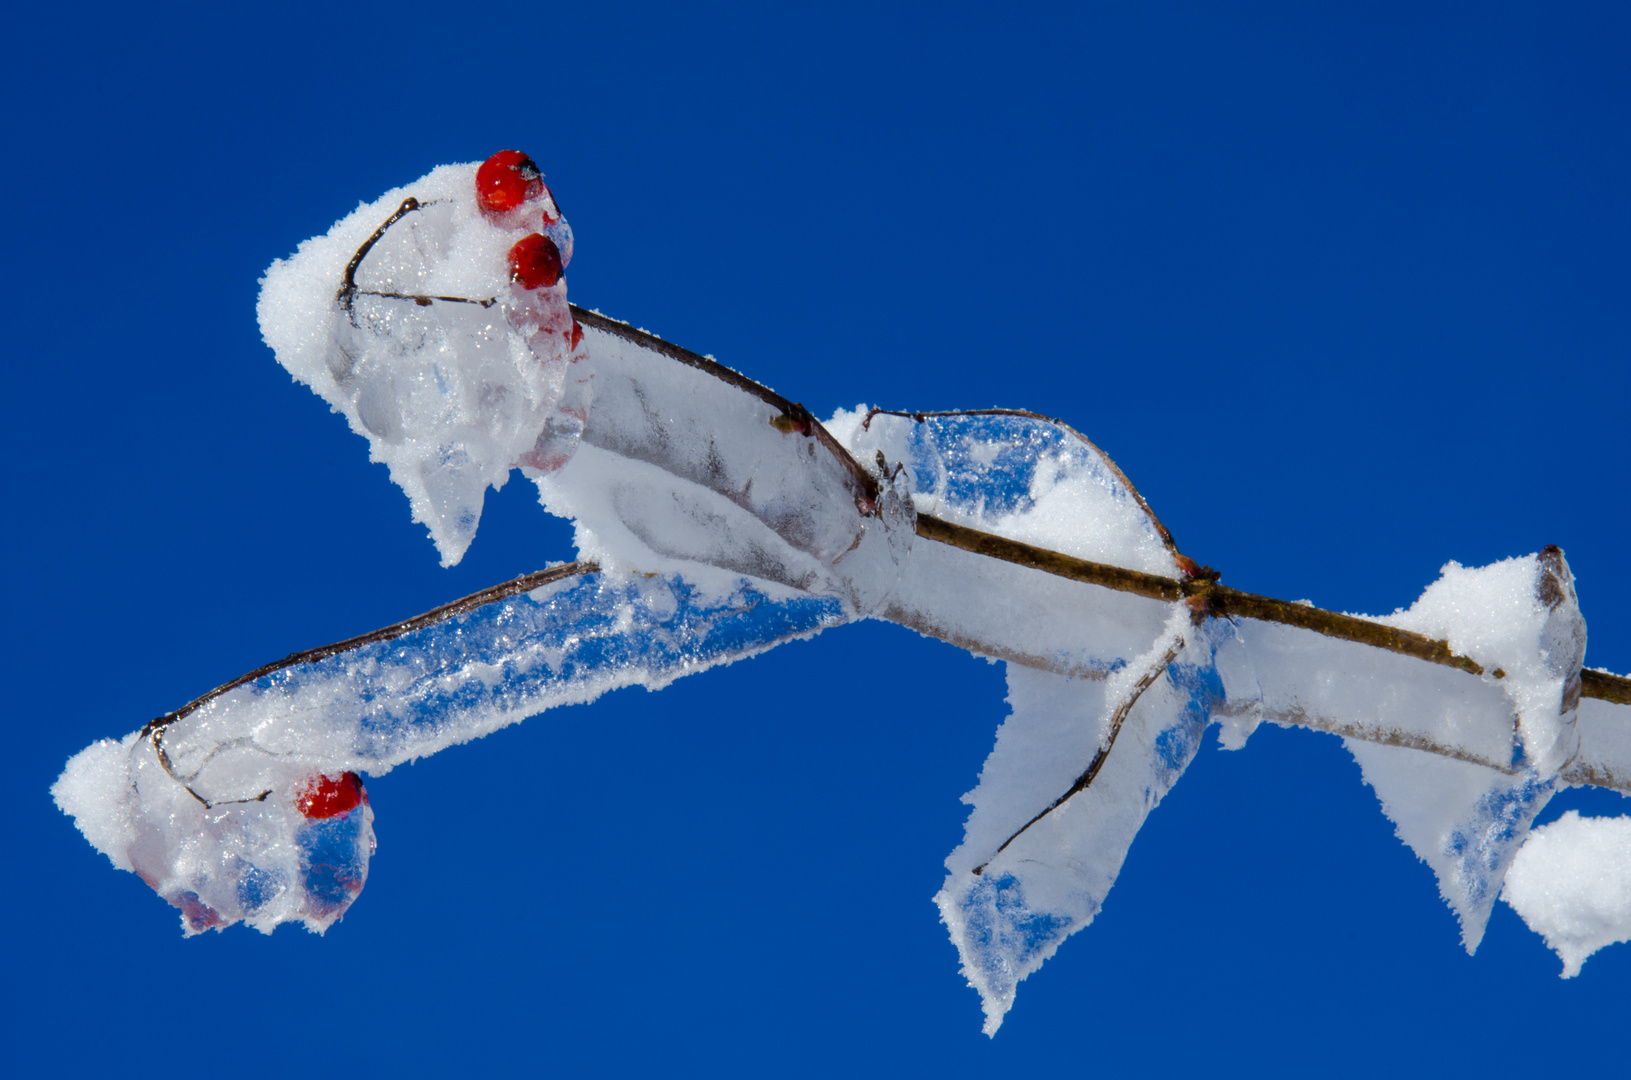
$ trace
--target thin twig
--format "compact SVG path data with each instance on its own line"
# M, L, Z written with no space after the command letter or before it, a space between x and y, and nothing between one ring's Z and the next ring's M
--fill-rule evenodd
M364 242L357 250L345 269L342 284L336 294L336 299L354 325L353 298L357 290L355 276L364 258L386 233L390 227L407 214L420 209L422 205L416 197L408 196L399 206Z
M1066 791L1007 838L986 862L974 868L973 873L977 876L1016 839L1035 824L1091 785L1099 773L1111 750L1127 717L1142 695L1167 669L1184 645L1184 640L1180 638L1168 648L1160 660L1143 673L1123 700L1119 702L1110 719L1108 732L1087 768Z

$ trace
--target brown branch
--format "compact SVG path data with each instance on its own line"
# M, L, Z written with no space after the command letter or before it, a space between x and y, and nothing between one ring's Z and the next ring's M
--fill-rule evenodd
M1166 602L1187 602L1194 611L1217 617L1241 617L1289 625L1480 675L1486 670L1473 659L1454 653L1447 644L1414 632L1304 604L1283 601L1222 586L1210 570L1182 581L1078 558L940 519L928 514L917 515L916 535L976 554L1006 561L1060 577ZM1092 784L1114 744L1124 720L1139 697L1176 656L1176 646L1144 676L1113 714L1108 738L1075 784L997 847L993 860L1026 830ZM1631 705L1631 679L1588 669L1581 674L1581 695ZM1473 758L1458 751L1394 733L1389 737L1370 739L1469 760L1508 772L1507 767ZM1622 785L1590 768L1577 768L1565 777L1572 783L1617 788ZM1362 739L1373 733L1307 724ZM1297 724L1307 718L1279 716L1273 722ZM990 858L972 871L979 876L989 864ZM918 418L932 414L903 414Z
M1197 607L1215 616L1245 617L1286 624L1480 674L1485 670L1472 659L1454 654L1445 643L1411 632L1352 616L1239 591L1200 577L1184 581L1081 559L919 513L916 534L961 549L1036 569L1053 575L1168 602L1193 600Z
M1444 641L1362 618L1236 590L1201 577L1184 581L1084 560L922 514L917 515L917 535L971 552L1032 568L1053 575L1168 602L1187 600L1214 616L1250 618L1308 629L1326 636L1368 645L1482 676L1484 668L1471 658L1455 654ZM1631 706L1631 679L1587 668L1582 673L1582 696Z
M350 295L360 295L412 301L418 306L429 306L434 302L439 301L470 304L485 308L491 307L497 303L496 297L479 300L462 297L424 294L409 294L394 292L354 289Z
M345 269L341 287L337 290L336 299L355 326L352 301L357 289L355 276L363 260L389 229L393 225L407 214L418 210L423 206L416 197L408 196L399 206L363 243L354 254Z
M1584 669L1581 673L1581 695L1622 705L1631 705L1631 678L1592 669Z
M1183 584L1173 579L1143 572L1084 560L943 520L920 512L916 520L916 535L974 553L1021 565L1057 576L1169 602L1183 601L1187 596Z

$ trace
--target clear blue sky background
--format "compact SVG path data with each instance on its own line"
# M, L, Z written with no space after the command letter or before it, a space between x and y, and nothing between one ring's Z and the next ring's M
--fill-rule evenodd
M45 794L66 757L266 660L389 622L570 554L569 534L518 481L494 499L464 565L448 572L361 441L272 361L253 320L262 269L356 205L437 165L515 145L538 158L578 233L572 297L728 362L822 414L861 401L908 408L1023 406L1067 418L1116 457L1190 553L1242 588L1368 613L1408 604L1451 558L1475 565L1561 543L1576 571L1595 664L1631 671L1625 468L1631 226L1631 70L1624 7L1547 4L1155 4L1066 7L811 5L802 10L440 3L74 7L7 17L3 296L8 328L4 812L8 836L0 1026L15 1075L545 1074L1257 1074L1621 1070L1631 946L1600 953L1575 980L1503 904L1477 957L1466 957L1428 871L1398 841L1335 739L1266 728L1238 755L1206 749L1139 838L1101 917L1031 981L993 1042L930 903L1004 707L1001 669L884 624L848 628L738 667L535 720L371 782L380 844L366 893L326 939L292 928L181 939L174 911L87 846ZM1618 796L1573 792L1547 811L1625 812Z

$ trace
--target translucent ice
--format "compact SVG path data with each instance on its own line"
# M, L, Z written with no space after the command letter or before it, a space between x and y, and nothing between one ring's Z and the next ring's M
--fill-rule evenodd
M575 521L578 553L609 570L667 571L700 566L713 567L815 593L839 596L858 613L868 613L886 602L914 544L913 506L902 479L866 472L806 411L725 368L604 318L584 313L586 358L580 364L593 378L596 401L583 430L581 450L567 467L537 480L543 503L551 512Z
M558 252L558 269L571 262L572 233L539 176L522 202L498 213L477 197L477 164L445 166L362 207L267 270L258 307L262 333L284 367L347 418L353 430L367 438L372 459L388 465L392 479L409 496L413 518L427 527L447 566L458 562L476 533L487 487L501 488L515 466L543 475L570 459L589 404L589 378L573 364L579 353L563 275L523 276L518 251L534 235Z
M166 770L146 739L135 733L119 743L105 739L74 756L52 791L60 807L73 816L86 837L118 867L133 871L181 912L184 932L191 934L244 921L268 933L281 922L298 921L320 933L338 919L362 890L374 844L373 815L359 777L349 772L326 776L307 762L269 759L260 763L254 779L269 786L243 798L206 802Z
M988 1035L995 1032L1013 1001L1017 982L1038 968L1069 935L1086 926L1100 909L1143 822L1192 761L1213 708L1226 694L1212 661L1214 635L1234 636L1226 622L1195 630L1183 610L1149 651L1108 678L1071 678L1008 665L1008 700L1012 710L982 771L979 786L963 798L973 806L962 845L947 859L948 877L936 901L961 956L963 973L982 996ZM1096 765L1090 783L1044 818L1036 816Z

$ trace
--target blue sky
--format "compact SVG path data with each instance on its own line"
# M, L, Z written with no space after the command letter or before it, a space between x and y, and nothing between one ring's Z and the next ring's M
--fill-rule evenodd
M45 794L65 758L285 652L359 633L570 554L569 534L518 482L491 499L471 554L448 571L360 440L275 364L253 320L258 275L353 207L438 165L518 146L538 159L577 233L572 298L727 362L822 414L863 401L896 408L1026 407L1068 419L1119 461L1188 552L1237 587L1364 613L1408 605L1448 559L1474 565L1560 543L1577 576L1594 665L1631 671L1624 547L1631 156L1627 16L1608 5L1219 5L720 8L395 3L255 9L103 6L14 15L7 68L4 297L12 330L5 671L10 733L0 798L11 832L3 1018L9 1060L70 1073L289 1075L306 1071L789 1074L1082 1070L1271 1074L1617 1068L1631 946L1599 953L1575 980L1503 904L1476 958L1466 958L1428 870L1401 845L1335 739L1265 729L1238 755L1206 750L1141 835L1101 916L1028 983L992 1042L930 902L1004 707L1001 669L881 623L846 628L721 672L547 716L370 782L380 841L366 893L328 937L235 930L184 942L170 908L87 846ZM1618 796L1571 791L1546 812L1624 813Z

